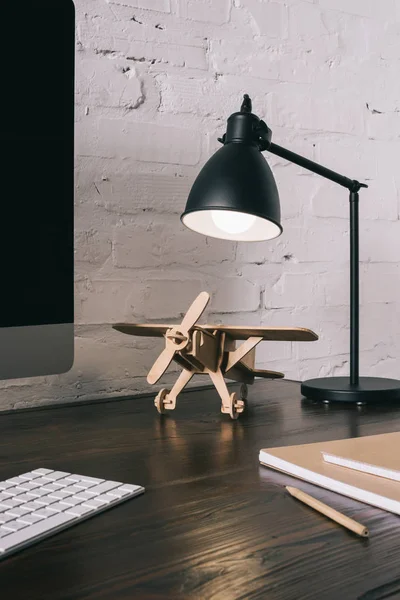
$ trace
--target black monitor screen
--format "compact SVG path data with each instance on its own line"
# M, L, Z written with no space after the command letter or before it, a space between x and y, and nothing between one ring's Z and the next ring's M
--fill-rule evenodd
M30 0L23 2L6 2L2 8L2 43L5 50L1 66L0 121L1 175L0 199L1 210L0 258L1 262L0 327L73 323L73 180L74 74L74 9L71 0Z

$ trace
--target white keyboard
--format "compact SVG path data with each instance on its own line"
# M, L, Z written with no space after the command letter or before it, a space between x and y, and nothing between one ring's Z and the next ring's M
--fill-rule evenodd
M41 468L0 482L0 559L22 548L80 522L139 494L144 492L144 488L139 486L47 469Z

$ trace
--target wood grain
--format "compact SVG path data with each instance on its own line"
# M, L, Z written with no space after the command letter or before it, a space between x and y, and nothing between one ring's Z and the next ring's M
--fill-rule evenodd
M372 539L360 539L286 495L284 485L298 485L298 481L258 465L258 451L263 447L303 443L400 430L400 407L362 407L316 405L300 399L299 384L285 381L259 381L249 390L249 412L236 422L218 413L220 401L215 389L186 391L174 413L161 418L155 410L152 397L17 412L0 415L0 479L41 466L145 485L145 494L0 562L1 597L5 600L107 600L136 599L279 600L357 598L367 600L400 597L398 534L398 517L304 483L303 490L369 527Z

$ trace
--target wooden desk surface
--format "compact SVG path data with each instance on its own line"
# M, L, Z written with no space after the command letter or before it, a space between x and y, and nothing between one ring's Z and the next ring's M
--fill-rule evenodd
M284 381L258 381L249 391L249 413L235 423L219 413L219 398L214 390L186 392L173 415L160 419L149 397L104 403L39 410L0 415L0 480L40 466L144 485L147 493L0 562L1 600L45 600L194 599L223 600L333 598L373 600L400 597L400 523L398 517L298 481L258 465L258 452L261 447L303 443L400 430L400 407L384 408L329 407L302 402L298 384ZM358 538L285 494L283 485L295 484L368 526L372 535L369 540Z

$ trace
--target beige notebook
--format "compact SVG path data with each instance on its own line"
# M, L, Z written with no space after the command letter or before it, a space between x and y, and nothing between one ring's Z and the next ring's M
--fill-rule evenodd
M387 473L400 473L400 432L380 435L294 446L265 449L260 451L259 460L264 465L349 497L400 515L400 481L368 472L364 469L347 468L323 459L332 457L338 459L353 461L359 465L365 464L372 468L382 469Z
M334 442L322 452L323 458L326 462L348 468L397 481L400 481L400 432L388 434L384 434L350 439L339 442Z

